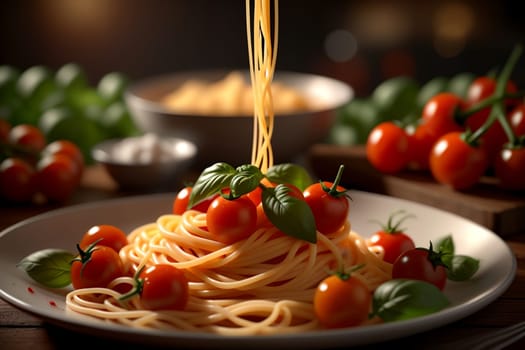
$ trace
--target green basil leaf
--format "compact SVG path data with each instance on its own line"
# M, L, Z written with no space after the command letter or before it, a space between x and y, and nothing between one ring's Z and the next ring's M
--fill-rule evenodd
M191 207L203 200L215 194L220 192L222 188L228 187L232 178L236 173L236 169L226 163L220 162L221 163L216 163L205 169L200 175L193 186L188 206Z
M279 184L289 183L294 185L303 191L307 187L313 182L311 177L304 167L291 163L285 163L281 164L275 165L269 168L265 176L272 182Z
M451 265L450 264L455 252L455 246L453 240L452 235L447 235L438 241L436 246L435 246L438 252L442 252L443 253L442 258L443 264L444 262L447 267Z
M230 187L231 192L234 197L238 197L242 195L250 192L257 188L260 182L264 177L262 173L259 168L253 165L242 165L236 169L236 174L231 178Z
M265 214L272 223L284 233L290 236L316 244L317 236L315 221L312 211L305 201L289 195L289 188L282 184L278 184L275 188L265 188L262 192L262 203Z
M447 278L454 281L465 281L469 279L478 271L479 267L479 260L468 256L462 255L454 255L451 259L451 261L447 270Z
M440 251L448 255L448 254L453 255L455 251L455 248L453 240L452 235L448 235L446 236L440 240L438 242L436 245L437 251Z
M373 295L372 309L372 315L376 315L387 322L410 319L433 313L443 309L450 304L445 295L434 285L424 281L405 279L394 279L381 284L375 291Z
M25 270L30 277L37 282L47 287L54 288L61 288L71 284L70 273L71 261L74 259L75 255L68 251L56 249L45 249L43 250L37 251L27 256L20 261L17 266Z

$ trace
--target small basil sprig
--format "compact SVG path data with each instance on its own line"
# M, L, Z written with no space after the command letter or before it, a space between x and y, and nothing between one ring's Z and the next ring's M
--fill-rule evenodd
M211 196L218 194L224 195L224 190L228 191L228 199L235 199L260 187L262 191L262 203L264 211L270 221L285 234L300 239L313 243L316 243L316 228L314 216L309 206L304 202L290 195L289 188L284 184L291 184L302 190L312 183L310 176L304 168L296 164L286 163L273 166L264 174L259 168L253 165L242 165L236 168L224 162L218 162L203 170L193 186L188 205L190 207ZM264 186L261 182L265 177L272 182L278 184L275 188Z
M455 246L451 235L447 235L439 241L438 240L437 249L443 253L442 258L443 262L447 265L447 279L454 281L465 281L469 279L478 271L480 262L479 260L465 255L455 255Z
M381 284L374 292L372 302L372 310L370 317L378 316L386 322L405 320L430 314L441 310L449 305L449 301L442 291L432 284L423 281L408 279L393 279Z
M17 267L22 268L35 281L49 288L60 288L68 286L71 283L70 274L71 263L75 256L70 252L58 249L43 249L30 254L21 260L17 265Z

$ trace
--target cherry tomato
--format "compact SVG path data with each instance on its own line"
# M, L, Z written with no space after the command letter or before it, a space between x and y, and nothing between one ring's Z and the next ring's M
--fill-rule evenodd
M525 135L525 104L520 104L514 108L509 114L508 117L509 123L515 135L518 137Z
M435 94L424 106L421 117L422 123L429 134L436 139L447 133L454 131L461 131L464 129L456 122L456 112L464 108L464 101L458 96L452 93L446 92Z
M98 245L102 245L107 246L113 249L118 253L122 247L128 244L127 236L125 232L119 228L115 226L106 224L101 225L95 225L90 228L87 232L85 232L79 244L81 249L86 249L92 244L96 242Z
M36 153L40 153L46 145L46 140L44 135L42 131L36 127L32 125L28 124L19 124L12 127L9 134L8 139L9 143L15 145L22 147L29 151Z
M273 223L269 220L264 211L264 207L263 207L262 203L260 203L256 205L257 215L256 227L272 227Z
M371 294L366 285L359 279L355 277L345 275L341 276L334 274L324 279L318 286L315 292L313 302L315 315L321 324L328 328L337 328L357 326L367 320L371 304Z
M78 186L79 173L80 171L77 164L68 156L61 154L53 154L40 159L37 165L37 177L40 190L48 200L63 202L70 198Z
M447 269L441 258L440 254L433 251L432 248L428 249L419 247L407 251L400 255L393 264L392 273L392 279L402 278L413 279L429 282L441 290L443 290L446 284L447 278Z
M80 174L84 169L85 163L83 154L79 147L74 143L68 140L56 140L46 145L42 152L41 156L44 157L48 155L55 154L63 154L73 159L80 169Z
M400 171L408 164L409 156L408 152L409 144L408 136L405 130L397 125L393 122L387 121L379 124L374 127L367 138L366 149L367 160L378 170L385 173L395 173Z
M207 226L209 231L217 240L226 244L231 244L247 237L255 231L257 220L257 212L255 204L248 198L245 195L235 199L227 199L222 196L218 196L213 200L208 209L207 214Z
M79 256L73 262L71 268L71 278L72 284L75 289L95 287L107 287L110 282L116 278L124 275L124 267L119 255L115 250L109 247L100 245L96 245L85 251L79 248Z
M515 148L503 148L499 153L498 157L496 158L494 167L496 176L499 181L499 187L512 190L521 190L525 189L525 147L517 147Z
M427 131L427 127L424 125L419 125L407 129L407 133L409 138L409 162L408 166L416 170L429 170L429 159L430 153L434 144L437 139L428 132Z
M261 201L262 195L262 191L261 187L257 187L256 189L248 193L247 196L253 203L257 205L262 202ZM268 179L264 178L261 180L261 184L266 187L275 187L276 185L277 184L270 182Z
M496 89L497 82L494 78L486 76L480 76L473 80L467 90L466 99L467 106L471 106L492 96ZM511 93L517 92L517 86L513 81L509 80L507 83L506 92ZM519 103L519 99L506 99L505 104L508 108ZM488 115L490 112L490 107L486 107L488 108L482 110L482 114Z
M441 137L433 147L430 157L430 167L432 174L436 180L443 184L448 185L455 189L460 190L468 189L476 184L487 169L489 164L487 155L484 149L467 144L464 140L462 132L451 132Z
M0 164L0 196L14 202L22 203L31 201L37 190L36 171L33 166L21 158L10 157L3 160Z
M183 271L169 264L157 264L149 267L140 273L140 278L143 284L140 294L141 305L146 309L153 310L182 310L186 307L189 297L189 286L188 281Z
M178 192L173 202L172 209L172 213L178 215L182 215L185 211L189 209L188 206L189 201L192 188L191 186L186 186ZM211 203L217 196L213 196L193 206L191 209L199 211L205 213Z
M405 233L403 228L399 227L403 220L409 217L407 214L395 223L392 221L397 214L403 213L402 211L391 214L385 225L381 225L382 229L374 233L370 239L370 244L373 246L379 246L383 248L384 255L383 256L383 260L393 264L398 257L403 253L416 247L411 237Z
M350 207L345 187L335 185L332 182L324 181L311 184L303 191L304 199L311 209L314 215L317 230L323 234L327 234L335 232L342 227L348 218Z

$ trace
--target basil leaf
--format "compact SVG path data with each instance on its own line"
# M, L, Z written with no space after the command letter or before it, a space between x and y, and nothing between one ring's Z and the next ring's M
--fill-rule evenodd
M285 163L281 164L275 165L269 168L265 176L272 182L280 184L289 183L294 185L303 191L307 187L313 182L311 177L304 167L291 163Z
M437 251L441 251L443 253L449 255L447 254L453 255L455 251L455 248L453 240L452 235L448 235L438 241L438 244L436 245Z
M71 284L70 273L71 261L74 259L75 255L65 250L53 249L45 249L43 250L37 251L27 256L20 261L16 266L25 270L30 277L37 282L47 287L54 288L61 288Z
M373 295L372 308L372 315L376 315L387 322L410 319L433 313L443 309L450 304L445 295L434 285L424 281L405 279L394 279L381 284L375 291Z
M193 186L190 197L188 207L191 207L210 196L220 192L222 188L228 187L232 178L236 173L236 170L231 166L226 163L220 162L221 163L216 163L205 169L200 175Z
M254 190L258 186L260 182L264 177L262 173L259 168L253 165L242 165L236 169L236 174L231 178L230 187L231 192L234 197L238 197L242 195L250 192Z
M442 260L448 268L450 266L452 258L453 258L455 250L455 246L451 235L449 235L439 240L436 246L438 252L442 252Z
M479 260L468 256L462 255L454 255L451 259L451 261L447 270L447 278L454 281L464 281L469 279L478 271L479 267Z
M265 188L262 192L262 203L264 211L269 220L279 229L287 235L313 243L316 243L317 238L317 234L314 216L308 204L303 200L289 195L289 188L285 184L280 184L273 188Z

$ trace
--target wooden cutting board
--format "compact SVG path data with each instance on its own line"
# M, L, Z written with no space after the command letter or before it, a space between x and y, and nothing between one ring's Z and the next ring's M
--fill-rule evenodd
M502 236L525 232L525 192L512 191L505 191L499 188L493 178L486 176L471 190L459 192L436 182L428 172L406 171L393 175L386 175L373 168L366 158L365 148L361 146L350 147L325 144L317 144L310 149L307 158L308 165L315 176L320 179L329 181L334 180L340 164L344 165L343 185L350 189L360 190L384 194L413 201L431 206L460 215L490 229L496 233Z

